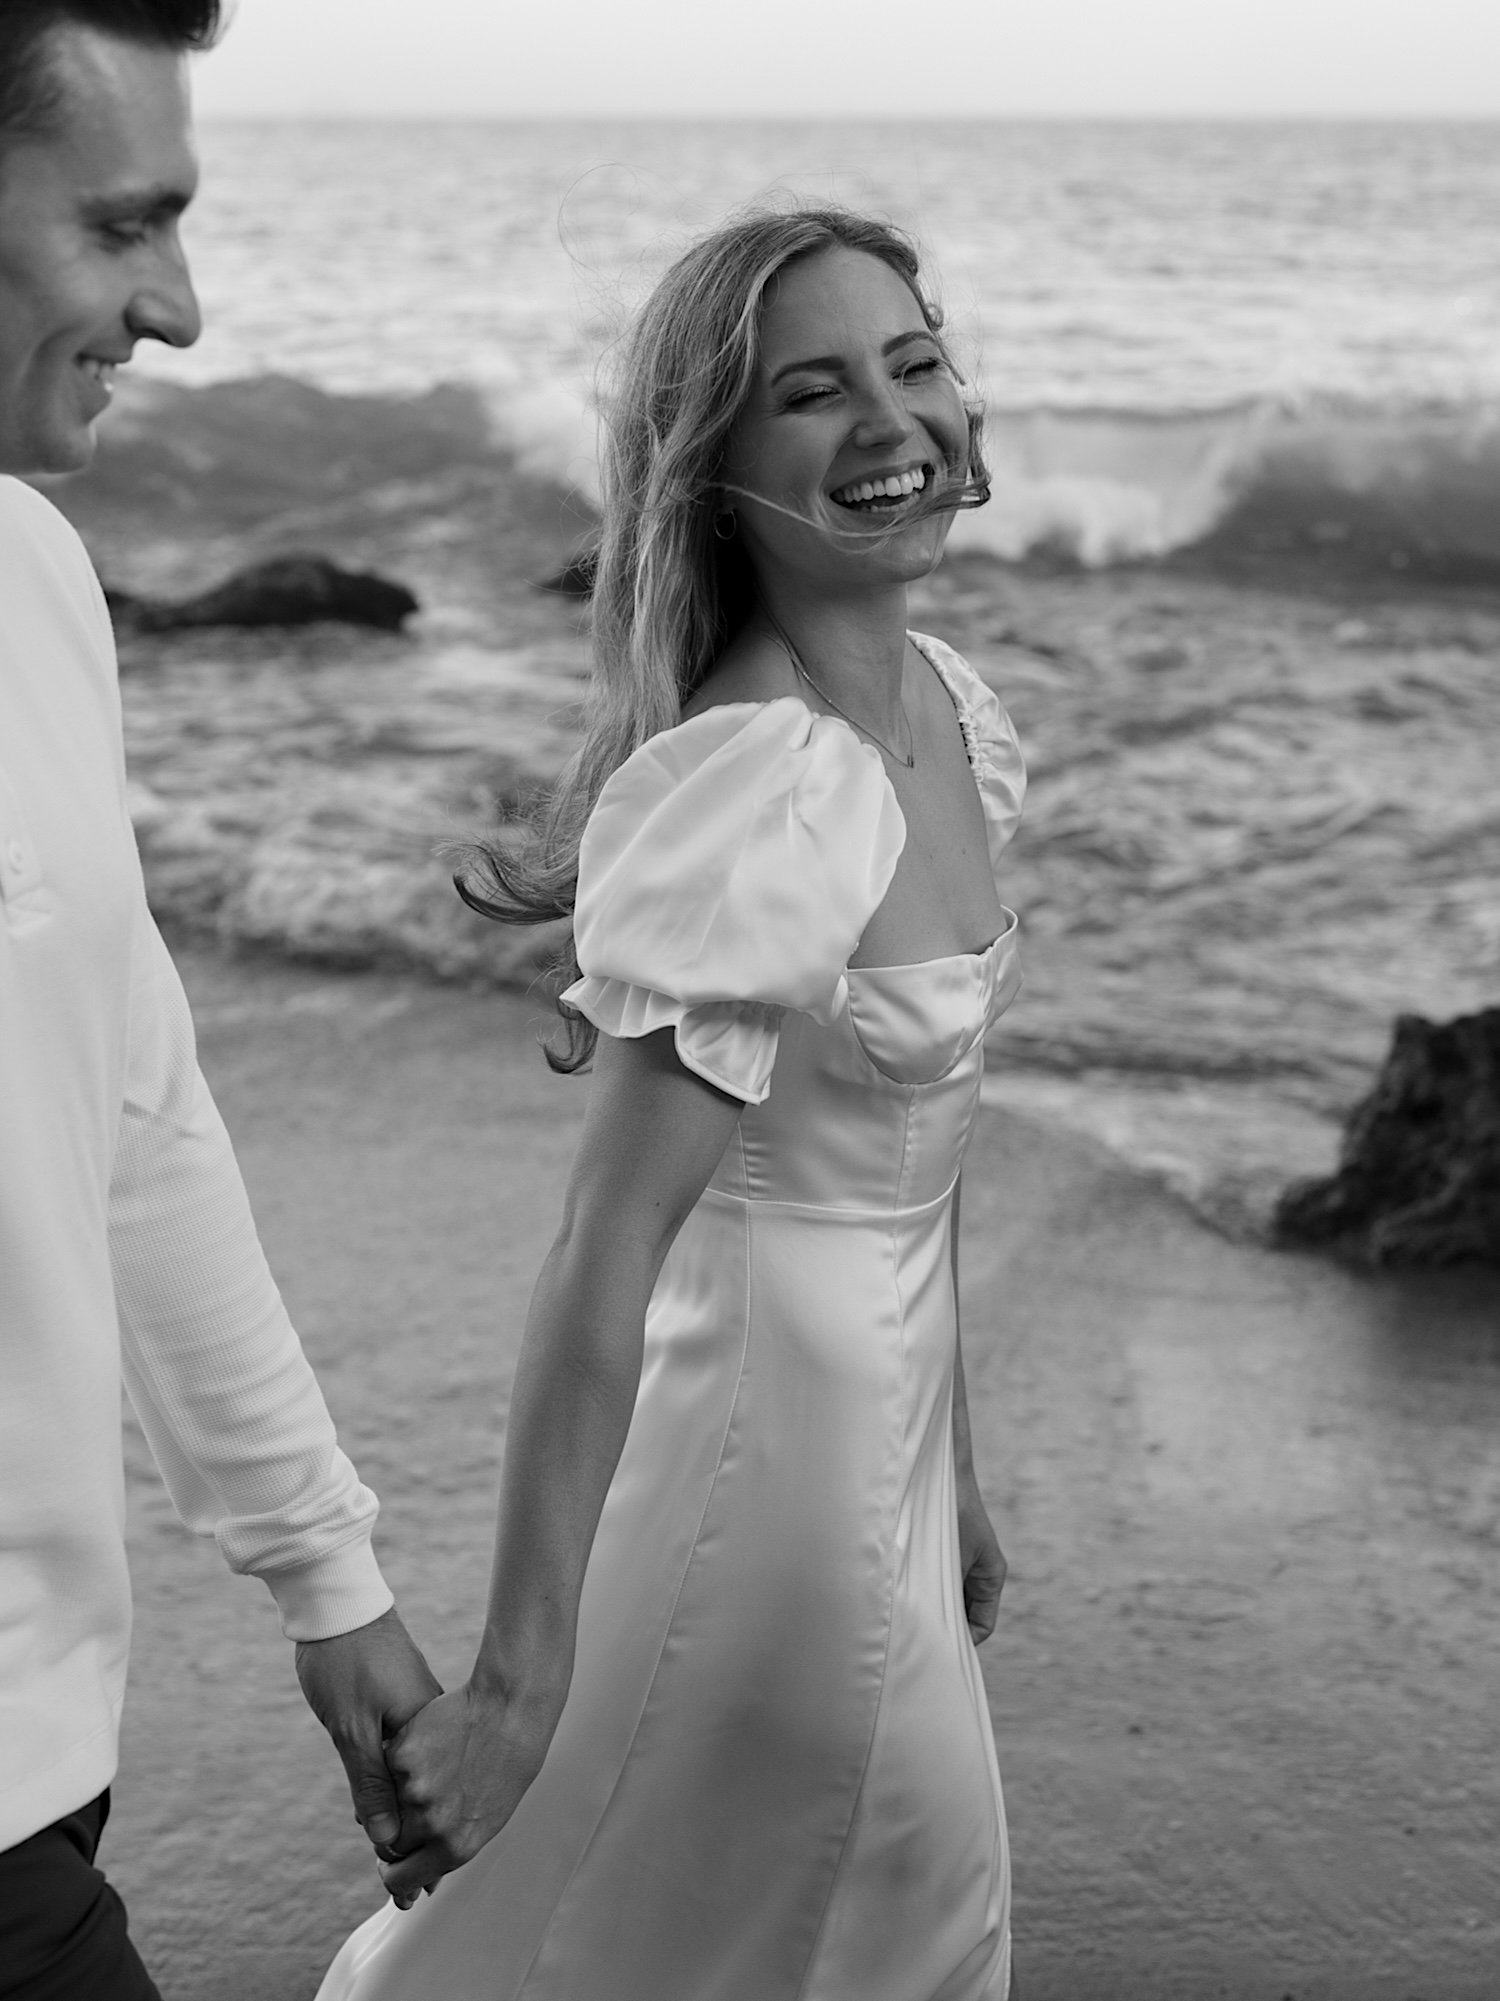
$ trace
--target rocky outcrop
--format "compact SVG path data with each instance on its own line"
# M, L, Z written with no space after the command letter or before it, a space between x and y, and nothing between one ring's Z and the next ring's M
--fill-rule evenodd
M161 632L185 628L299 626L326 620L396 632L419 607L417 597L406 587L372 573L347 571L320 555L277 557L238 571L214 588L185 600L169 601L110 590L107 595L111 611L119 627L140 632Z
M1282 1195L1275 1214L1275 1235L1283 1244L1327 1247L1367 1265L1443 1266L1472 1261L1500 1267L1500 1013L1500 1006L1439 1025L1412 1014L1398 1017L1389 1054L1372 1091L1353 1111L1346 1127L1338 1170L1330 1179L1296 1183Z

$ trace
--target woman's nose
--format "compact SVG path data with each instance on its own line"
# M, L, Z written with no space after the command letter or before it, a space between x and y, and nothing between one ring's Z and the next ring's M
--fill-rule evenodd
M879 382L868 384L858 400L855 443L871 447L885 446L901 442L913 433L914 425L899 384L883 377Z

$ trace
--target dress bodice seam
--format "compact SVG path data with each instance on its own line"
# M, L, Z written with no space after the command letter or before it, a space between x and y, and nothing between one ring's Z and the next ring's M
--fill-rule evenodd
M726 1189L711 1180L706 1186L703 1199L712 1198L748 1209L786 1211L867 1226L873 1223L887 1226L917 1219L938 1209L951 1199L958 1178L957 1173L939 1194L923 1201L904 1205L895 1200L885 1206L824 1204L799 1201L772 1195L762 1196L744 1190ZM910 1093L920 1086L898 1086Z
M961 1066L983 1042L989 1027L988 1016L982 1019L954 1059L940 1072L930 1077L916 1079L899 1077L884 1069L875 1059L859 1034L857 1020L850 1010L851 1032L862 1056L881 1083L890 1090L906 1092L909 1096L908 1113L915 1102L916 1093L933 1090L948 1083Z

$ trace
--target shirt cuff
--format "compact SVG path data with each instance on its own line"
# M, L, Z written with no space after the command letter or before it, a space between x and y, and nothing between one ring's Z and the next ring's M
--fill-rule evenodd
M278 1605L283 1633L292 1641L312 1641L335 1637L371 1623L392 1607L395 1598L383 1578L368 1537L363 1537L307 1564L263 1575Z

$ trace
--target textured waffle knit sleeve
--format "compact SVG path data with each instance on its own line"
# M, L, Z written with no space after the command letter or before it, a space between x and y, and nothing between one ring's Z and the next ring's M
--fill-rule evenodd
M367 1624L393 1603L370 1548L377 1503L340 1449L326 1405L265 1262L229 1139L197 1063L192 1023L181 983L141 897L134 946L124 1102L110 1189L110 1238L127 1388L180 1516L197 1533L214 1536L233 1570L262 1576L276 1597L285 1633L292 1639L326 1638Z

